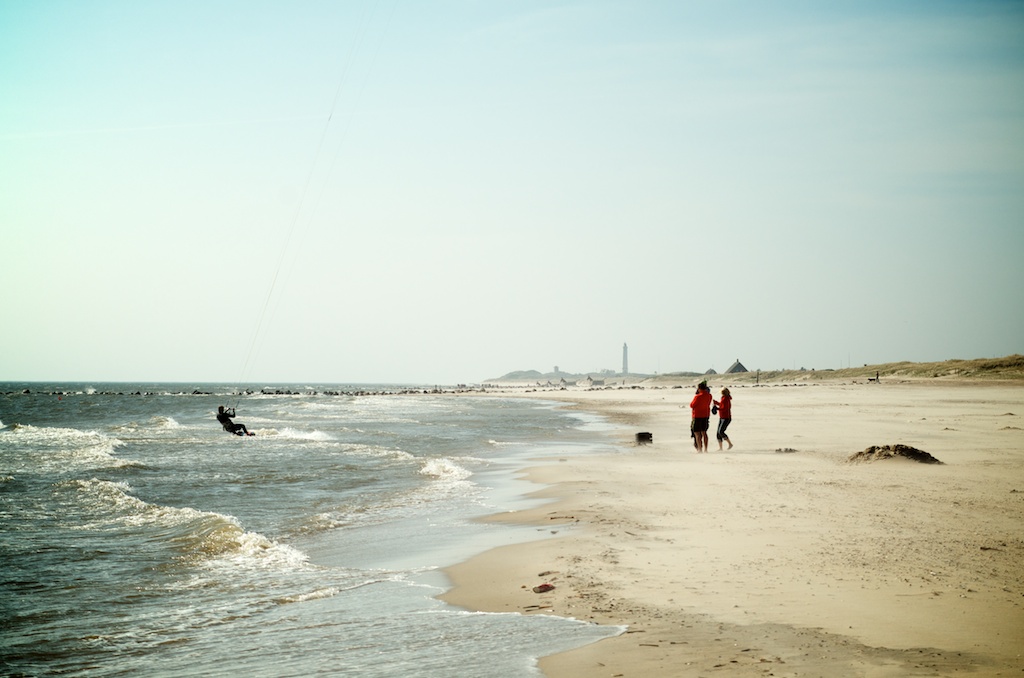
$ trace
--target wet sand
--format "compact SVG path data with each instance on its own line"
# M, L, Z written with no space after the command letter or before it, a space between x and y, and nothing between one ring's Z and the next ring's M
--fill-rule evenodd
M448 570L455 585L444 600L472 609L561 615L603 624L628 625L623 635L540 661L549 678L656 676L805 676L1024 675L1024 384L904 382L900 383L820 383L761 386L729 383L733 396L732 451L718 452L712 431L711 453L696 454L688 434L691 388L536 392L524 396L563 400L623 424L620 452L605 456L549 461L527 471L551 504L490 519L537 525L537 532L558 537L495 549ZM931 453L942 465L896 459L854 464L848 457L871 446L904 444ZM633 434L651 431L654 444L636 446ZM534 593L540 584L552 584L552 591ZM721 384L711 381L716 397Z

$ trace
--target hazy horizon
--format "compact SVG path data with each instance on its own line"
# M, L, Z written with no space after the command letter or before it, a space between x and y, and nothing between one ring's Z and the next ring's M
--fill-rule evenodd
M567 377L597 376L606 375L614 377L638 377L707 376L707 371L686 368L658 373L638 372L631 370L626 374L612 368L605 368L586 371L568 371L559 367L559 371L528 368L508 370L502 373L476 379L465 379L440 382L407 380L387 381L357 381L287 380L272 381L268 380L243 382L227 380L166 380L156 379L134 380L64 379L3 379L0 383L15 384L141 384L212 385L232 385L240 389L256 389L272 386L295 386L302 384L322 386L339 385L364 386L423 386L434 384L448 387L463 384L471 385L499 379L512 375L535 372L540 376L550 377L559 375ZM759 372L812 371L829 371L853 368L867 368L905 362L916 364L931 364L936 362L982 360L987 358L951 358L944 361L895 361L891 363L877 363L857 365L840 365L836 367L751 367L740 374L753 374ZM729 374L726 370L715 369L714 377ZM992 359L1007 358L1017 354L1011 354L1006 356L996 356Z
M620 369L624 341L635 373L724 370L737 358L750 369L823 369L891 362L1003 357L1024 350L1024 5L1012 2L587 2L283 3L98 1L0 2L0 176L1 282L5 291L0 346L0 380L240 383L471 383L526 369L581 373Z

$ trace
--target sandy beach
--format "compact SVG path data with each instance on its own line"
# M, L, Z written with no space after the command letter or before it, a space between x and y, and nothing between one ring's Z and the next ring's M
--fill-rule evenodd
M526 472L549 502L536 509L494 516L492 520L533 524L547 538L490 551L448 570L455 586L443 599L469 609L555 615L629 627L622 635L567 653L541 659L541 670L551 678L657 676L873 676L1024 675L1024 383L922 380L838 381L762 384L711 377L713 393L728 384L733 394L732 451L718 452L712 429L710 454L696 454L688 434L693 379L682 388L539 391L524 396L563 401L622 424L620 451L608 456L541 460ZM849 457L869 446L903 444L930 453L941 465L898 459L851 464ZM650 431L653 444L634 445L635 432Z

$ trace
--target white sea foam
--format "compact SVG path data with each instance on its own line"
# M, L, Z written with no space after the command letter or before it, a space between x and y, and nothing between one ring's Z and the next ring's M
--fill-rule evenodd
M421 474L444 480L465 480L472 476L472 472L448 458L436 458L426 461L420 471Z
M307 601L332 597L338 594L342 590L336 587L326 587L309 592L290 596L286 596L276 599L277 604L287 604L305 602Z
M298 529L298 533L307 533L325 531L347 526L351 524L353 520L334 512L322 512L310 517L307 521L306 524Z
M72 428L42 427L16 424L9 429L0 429L0 441L5 436L12 436L9 447L20 449L19 455L15 458L4 460L15 470L39 470L45 472L86 468L108 468L135 465L134 461L117 458L114 454L115 449L125 444L120 440L95 431L84 431Z
M155 416L150 421L156 428L177 429L183 428L181 424L171 417L167 416Z
M429 482L401 492L384 494L375 496L372 503L361 503L357 500L350 505L336 510L319 513L311 517L300 531L305 532L316 532L354 526L364 527L382 523L408 515L422 516L425 511L454 495L463 495L474 492L476 486L468 479L473 475L471 471L459 464L458 460L474 460L468 457L460 457L456 459L444 458L421 460L422 464L418 473L429 478ZM412 459L416 458L403 452L403 456Z
M210 515L188 507L175 507L161 506L148 503L131 494L132 489L128 483L110 481L94 478L86 480L78 479L64 482L59 485L74 490L79 504L84 510L93 513L94 521L82 524L80 529L89 529L116 524L132 527L158 525L164 528L171 528L186 525L206 515Z
M281 569L288 570L303 569L308 566L308 556L300 550L289 545L278 543L259 533L243 531L238 527L238 532L230 537L224 545L229 547L222 550L217 560L223 563L229 563L233 566L254 569ZM210 564L216 564L215 560Z
M252 430L275 429L244 440L221 432L208 410L234 398L196 395L174 402L167 399L93 396L95 403L45 401L19 397L0 434L0 486L5 496L25 499L1 508L0 523L32 525L5 535L17 544L28 603L46 626L41 631L27 614L13 635L30 656L12 671L74 674L117 670L138 675L195 673L195 650L222 675L310 675L325 667L348 667L369 678L383 678L413 671L424 676L448 676L453 655L462 657L461 674L486 676L534 676L538 671L527 660L608 635L553 618L520 615L461 617L432 597L443 584L442 576L424 571L470 557L478 548L507 541L502 530L474 523L469 518L504 508L492 484L515 505L519 485L510 476L532 452L537 432L573 428L562 418L515 400L506 408L492 400L407 398L316 399L269 396L246 399L238 419ZM34 408L61 407L60 429L11 431L17 421L39 424ZM52 659L33 655L30 643L45 632ZM130 455L146 468L110 470L117 456ZM181 386L132 385L130 390L181 391ZM96 461L83 462L87 450L103 452ZM35 552L35 541L56 546ZM53 473L37 473L44 462Z
M290 439L303 440L307 440L321 442L335 440L332 436L318 430L310 431L304 431L287 427L276 432L277 437Z
M350 455L380 458L390 458L398 460L412 460L417 458L414 455L399 449L362 444L353 444L343 444L345 453Z
M145 502L129 494L131 489L128 483L103 480L93 478L88 480L77 479L64 482L58 486L73 488L78 494L78 498L84 508L91 511L106 511L111 509L119 511L134 511L146 506Z
M94 479L65 481L64 486L75 490L81 506L94 514L96 519L82 525L81 530L120 524L127 527L159 528L162 538L175 546L182 554L181 558L187 562L217 566L243 567L247 569L279 569L292 570L305 567L308 561L306 554L296 548L276 542L259 533L244 530L234 517L213 512L202 511L189 507L172 507L148 503L131 494L132 489L127 483Z

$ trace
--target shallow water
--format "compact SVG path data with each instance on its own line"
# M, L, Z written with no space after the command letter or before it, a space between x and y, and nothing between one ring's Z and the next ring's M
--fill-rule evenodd
M535 488L515 478L515 471L537 456L584 454L607 448L600 420L539 401L430 395L321 395L261 395L236 396L231 387L205 384L0 384L0 559L0 598L5 625L0 641L0 665L13 675L196 675L532 676L537 657L613 635L619 630L555 617L470 613L435 600L448 584L439 569L496 545L536 537L536 529L477 524L476 517L529 504L522 494ZM244 439L223 432L213 417L218 404L238 407L238 419L258 435ZM305 384L279 389L303 393Z

